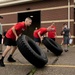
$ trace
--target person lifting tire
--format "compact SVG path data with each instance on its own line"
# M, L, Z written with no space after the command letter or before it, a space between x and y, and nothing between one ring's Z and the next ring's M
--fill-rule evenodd
M48 61L47 56L45 54L33 40L29 37L25 35L23 35L19 37L17 41L17 45L19 50L24 57L32 64L36 67L39 68L45 67L44 66Z
M53 53L57 56L62 55L60 54L64 51L63 50L60 45L51 39L47 37L44 37L42 41L43 44Z

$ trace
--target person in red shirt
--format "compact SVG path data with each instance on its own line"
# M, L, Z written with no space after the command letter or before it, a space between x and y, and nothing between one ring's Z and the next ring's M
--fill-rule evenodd
M50 26L47 28L43 27L36 30L35 30L33 34L35 42L39 45L40 45L40 43L43 39L43 35L48 32L50 31L51 27Z
M8 30L5 36L5 40L4 44L6 45L6 49L4 51L2 55L2 58L0 60L0 66L4 67L5 65L3 61L4 61L4 58L9 51L10 51L12 45L12 49L9 57L8 56L8 61L11 62L15 62L17 61L13 59L12 56L15 51L17 47L16 41L21 33L22 33L23 30L26 30L26 27L31 25L32 21L31 18L28 17L24 20L26 21L20 22L16 24Z
M50 38L55 41L56 34L56 30L55 23L52 23L51 26L51 30L47 33L47 37Z

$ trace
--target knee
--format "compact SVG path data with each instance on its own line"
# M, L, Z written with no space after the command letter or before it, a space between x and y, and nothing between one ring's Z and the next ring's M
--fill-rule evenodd
M7 46L6 49L9 50L11 49L11 46Z

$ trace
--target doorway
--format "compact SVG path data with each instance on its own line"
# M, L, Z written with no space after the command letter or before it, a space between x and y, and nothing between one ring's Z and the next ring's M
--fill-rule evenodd
M24 21L26 17L30 17L32 20L32 25L29 27L27 27L27 31L26 29L23 33L24 34L32 38L33 38L33 33L36 27L39 28L40 28L41 22L40 15L40 11L34 11L32 12L28 12L18 13L18 22Z

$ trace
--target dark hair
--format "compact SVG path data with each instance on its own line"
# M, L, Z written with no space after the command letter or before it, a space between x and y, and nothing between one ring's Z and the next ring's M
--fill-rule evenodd
M1 17L0 15L0 19L3 19L2 15Z

